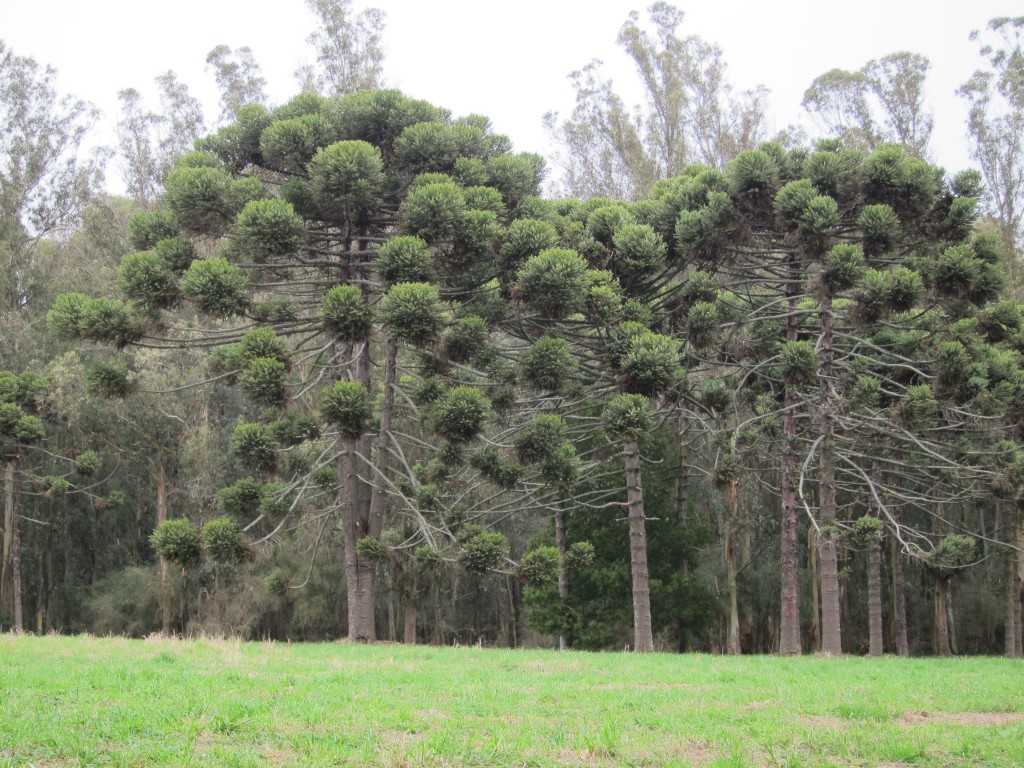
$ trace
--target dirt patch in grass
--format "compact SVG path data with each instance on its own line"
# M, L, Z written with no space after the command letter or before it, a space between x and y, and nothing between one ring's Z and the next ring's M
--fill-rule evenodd
M711 763L718 759L719 755L714 751L705 743L698 741L682 741L672 745L668 752L673 758L677 758L692 766L703 766Z
M937 723L963 725L991 726L1012 724L1024 721L1024 713L1018 712L973 712L951 713L919 711L921 712L906 712L896 721L901 725L918 725L930 723Z
M838 730L848 728L849 722L840 718L831 716L808 715L801 718L801 722L814 728L829 729L834 729Z
M675 689L692 688L693 684L685 683L637 683L628 681L619 683L607 683L588 686L591 690L619 690L623 689L638 690L656 690Z

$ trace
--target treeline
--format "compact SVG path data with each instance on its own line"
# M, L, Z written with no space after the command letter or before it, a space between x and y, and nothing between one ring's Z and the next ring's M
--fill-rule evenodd
M905 53L816 79L805 100L834 136L811 143L763 132L763 91L733 97L717 47L677 33L683 15L661 2L650 9L650 32L631 16L619 36L650 89L651 119L634 118L592 66L577 77L577 108L567 122L547 116L566 152L568 198L542 199L543 157L518 152L479 115L463 117L380 86L379 16L352 16L349 3L316 3L335 26L314 41L322 54L299 96L276 108L265 104L251 51L210 53L225 94L221 128L190 141L201 114L169 73L170 118L144 114L127 90L120 146L132 200L95 194L103 157L84 164L75 152L87 130L88 107L56 97L50 72L1 48L8 125L4 192L5 304L0 402L4 503L0 622L16 631L222 633L252 637L616 648L768 652L1021 653L1024 310L1012 279L1020 234L1020 187L1009 183L1024 100L1014 101L1024 19L993 20L989 31L1004 44L964 88L980 170L950 175L927 160L931 119L921 107L927 60ZM332 39L367 52L360 65L332 66Z

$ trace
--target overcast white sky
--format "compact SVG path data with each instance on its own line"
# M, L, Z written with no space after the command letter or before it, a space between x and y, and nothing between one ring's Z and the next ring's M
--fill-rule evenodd
M456 114L488 114L497 130L511 136L517 150L550 154L551 146L540 121L547 109L570 113L574 97L566 75L596 57L605 60L608 74L626 91L633 72L614 40L630 10L644 10L647 0L521 0L501 3L482 0L379 0L355 5L376 5L387 13L385 70L389 85L452 110ZM953 92L982 62L968 34L996 16L1021 14L1020 2L981 0L965 3L900 0L862 0L858 4L802 0L700 3L678 0L687 17L682 33L696 34L723 47L733 83L741 90L763 83L771 90L771 115L776 128L807 120L800 106L803 91L816 76L834 67L856 69L869 60L901 49L923 54L932 61L928 98L937 118L932 145L938 162L954 172L969 165L962 103ZM210 118L218 114L212 74L204 70L206 54L216 45L250 46L261 63L275 104L295 93L294 69L313 58L305 40L315 22L302 0L179 0L171 4L148 4L133 0L1 0L0 37L15 51L56 67L59 89L95 103L106 114L105 140L112 144L118 89L132 87L153 98L153 78L171 68L206 102ZM117 169L110 169L111 187L118 188Z

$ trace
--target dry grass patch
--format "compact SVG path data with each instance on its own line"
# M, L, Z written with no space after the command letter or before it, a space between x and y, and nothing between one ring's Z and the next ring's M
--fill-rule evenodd
M961 725L990 726L1008 725L1024 721L1024 713L1018 712L969 712L953 713L921 711L917 712L906 712L896 721L901 725L919 725L933 723Z

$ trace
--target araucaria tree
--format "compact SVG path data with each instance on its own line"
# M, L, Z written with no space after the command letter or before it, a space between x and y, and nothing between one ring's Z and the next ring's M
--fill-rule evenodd
M167 178L163 208L134 218L130 234L138 251L122 261L119 286L126 302L65 294L51 311L50 322L62 335L128 345L209 347L211 373L237 383L251 403L251 419L235 427L231 450L251 474L221 494L224 511L244 518L249 535L271 536L302 512L337 514L345 555L349 638L374 641L375 588L383 520L390 494L405 509L406 490L420 484L394 443L393 428L400 349L432 348L451 316L451 308L475 299L493 272L499 226L524 197L536 191L541 167L537 157L511 155L506 138L491 134L482 118L452 119L448 112L392 91L362 91L335 100L308 93L271 112L257 105L240 108L237 121L198 143L199 150L180 158ZM430 415L430 428L447 442L453 457L474 440L492 412L482 389L465 385L452 388ZM427 524L412 504L414 520Z

